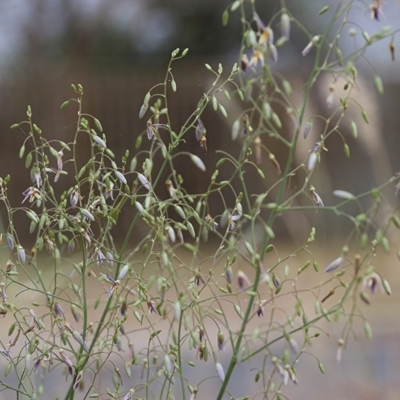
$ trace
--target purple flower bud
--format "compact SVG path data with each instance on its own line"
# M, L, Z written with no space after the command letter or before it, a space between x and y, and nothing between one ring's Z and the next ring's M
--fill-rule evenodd
M79 196L78 187L75 187L71 193L70 198L70 203L72 207L76 207L78 203L79 199Z
M138 174L138 178L141 184L148 190L150 190L150 184L147 179L143 174Z
M114 172L116 176L122 183L126 185L127 183L127 181L125 177L121 172L116 170L115 172L114 170Z
M340 267L340 268L343 267L344 260L343 257L339 257L330 263L326 268L324 272L328 273L333 271Z

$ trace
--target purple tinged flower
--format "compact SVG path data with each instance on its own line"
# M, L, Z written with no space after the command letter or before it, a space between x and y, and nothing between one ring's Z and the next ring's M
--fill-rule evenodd
M68 243L67 249L69 254L73 253L75 249L75 243L74 239L71 239Z
M133 394L134 396L134 389L132 389L124 396L123 400L132 400L134 399Z
M25 251L23 247L19 245L17 248L17 250L18 258L21 264L25 264L26 260L26 255Z
M244 290L246 285L246 287L252 286L251 285L251 283L249 279L245 273L243 271L239 270L237 274L237 280L240 290Z
M217 335L218 350L219 349L221 351L225 351L224 339L224 335L222 331L219 331Z
M264 306L266 302L266 300L259 300L258 302L254 304L254 307L256 307L256 313L258 317L263 317L264 315Z
M28 199L29 199L29 203L31 203L37 200L40 200L41 198L41 194L39 190L37 188L33 187L30 187L24 191L23 194L24 198L22 202L20 203L22 204Z
M29 313L32 317L32 325L36 325L36 326L40 331L43 327L43 322L40 322L38 318L36 316L33 310L29 310Z
M196 166L196 167L202 171L206 171L206 169L205 165L201 159L197 156L193 154L191 154L190 157L192 161Z
M321 198L316 192L314 187L311 187L310 190L312 197L314 202L317 207L322 207L324 206L323 202Z
M30 172L31 178L32 183L36 183L37 188L39 188L41 186L42 182L41 174L40 173L40 169L38 165L36 164L34 164Z
M152 120L150 119L148 119L147 124L146 132L148 139L148 140L152 140L155 135L156 130L155 129L152 123Z
M273 285L274 283L275 288L279 288L281 286L281 282L279 278L274 274L273 273L272 279Z
M324 272L329 273L339 268L342 268L344 264L344 258L342 257L338 257L338 258L331 262L326 268Z
M128 304L127 303L126 298L121 302L120 311L121 315L124 316L125 316L128 308Z
M295 384L298 384L298 380L296 375L292 367L288 364L286 366L285 364L285 369L286 369L289 375L290 380Z
M99 247L95 246L94 248L90 250L90 253L89 258L93 259L97 262L96 263L98 267L105 259L105 256Z
M231 214L229 220L229 230L232 231L234 230L236 226L236 222L241 218L241 216L236 214Z
M96 135L93 135L92 138L95 143L102 148L105 149L107 148L105 141L103 139Z
M266 27L264 23L261 19L257 13L258 12L254 12L253 15L253 17L259 29L262 30L266 29Z
M274 38L274 34L273 30L269 27L265 27L262 31L259 37L258 43L263 46L264 45L268 46L266 47L273 45Z
M71 193L70 198L70 203L72 207L76 207L78 203L80 197L79 193L78 188L76 185Z
M63 349L59 349L59 351L62 361L67 365L69 374L72 375L73 375L73 365L71 361L65 354Z
M145 215L146 213L142 205L140 205L142 204L136 201L135 204L135 206L138 211L141 215Z
M150 184L146 177L142 174L138 174L138 178L141 184L148 190L150 190Z
M82 382L83 376L83 372L81 369L78 374L75 380L73 387L74 390L76 390L80 387L81 383L84 383Z
M83 348L87 353L89 350L87 345L84 341L81 335L75 330L68 324L68 323L64 325L64 327L72 336Z
M152 300L148 300L150 301L147 301L147 305L149 310L149 314L153 313L158 314L158 313L155 307L156 303L156 302Z
M384 292L384 288L382 283L382 279L376 272L372 272L364 277L362 283L362 288L363 290L368 289L370 290L371 294L375 294L377 289L379 289L382 294Z
M184 244L184 237L182 232L180 228L176 227L175 229L177 234L177 238L178 238L180 244Z
M6 350L0 349L0 353L6 360L10 361L11 359L10 354L10 350Z
M12 236L13 235L7 234L7 244L10 250L13 250L14 248L14 240Z
M116 176L122 183L126 185L127 183L127 181L125 177L120 171L116 170L114 172Z
M296 355L300 353L300 349L298 344L296 340L294 338L290 337L288 340L290 348L291 348L292 352Z
M42 359L41 358L37 358L35 362L34 361L33 370L36 374L38 368L40 365L42 361Z
M204 125L200 119L198 119L197 125L195 131L195 133L197 141L200 141L205 133L206 133L206 129L205 129Z
M273 356L271 360L279 374L283 379L283 384L286 386L289 378L289 375L287 371L282 367L281 362L277 357Z
M114 257L112 253L108 251L106 253L106 260L110 267L112 268L114 265Z
M377 21L379 21L379 16L382 12L382 6L381 4L382 0L374 0L370 6L369 7L371 14L371 19L373 19Z
M219 227L219 225L209 214L205 216L205 220L208 225L212 228L210 229L217 230Z
M54 303L54 312L57 317L64 317L64 313L61 307L58 303Z
M225 277L227 281L227 283L231 284L232 282L232 268L229 266L225 268Z
M118 280L120 280L124 278L126 274L129 270L129 265L127 264L125 264L120 271L118 275Z

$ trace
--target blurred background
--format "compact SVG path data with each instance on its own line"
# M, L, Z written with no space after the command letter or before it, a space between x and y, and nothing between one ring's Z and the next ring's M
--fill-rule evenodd
M179 90L170 99L172 122L177 128L195 108L199 99L209 86L212 78L204 67L205 62L215 67L219 62L228 69L238 60L241 32L238 14L232 13L227 27L222 27L221 14L231 2L220 0L1 0L0 6L0 175L13 174L13 191L11 195L14 205L22 201L22 192L29 184L29 173L18 160L18 152L24 138L23 132L9 129L10 125L25 119L27 104L32 106L34 120L47 136L69 141L75 128L75 110L58 110L62 102L73 96L70 83L81 83L85 90L84 109L102 122L109 146L119 159L128 147L133 154L136 137L145 131L146 118L138 119L139 110L146 92L163 79L171 52L176 48L189 48L188 56L174 65L174 75ZM360 95L367 103L371 119L370 125L361 125L362 146L352 148L352 159L343 161L341 143L326 156L325 174L317 177L318 193L329 201L332 189L341 189L356 193L372 187L400 169L399 144L400 61L391 59L388 39L366 51L367 60L357 65L361 72ZM395 305L400 305L396 295L381 312L375 307L378 328L374 340L366 346L354 344L353 351L339 366L334 362L335 348L329 342L318 350L332 367L323 378L316 368L303 368L299 385L293 391L293 399L338 399L397 399L400 392L399 380L395 378L400 364L399 317ZM363 41L359 25L372 34L387 25L400 27L400 1L384 2L379 22L371 19L369 7L372 1L356 1L349 15L358 34L354 37L344 35L340 42L344 52L349 52ZM209 154L205 157L194 136L187 139L187 146L213 168L216 158L215 149L235 152L241 144L230 143L230 132L233 119L226 119L208 109L202 119L207 129ZM279 61L273 66L293 84L295 96L305 83L310 60L298 56L309 40L294 26L291 39L279 54ZM326 3L319 1L291 0L286 2L288 8L314 34L322 33L328 17L318 17L318 10ZM329 80L321 82L313 95L311 106L313 114L326 114L324 100L328 93ZM259 16L267 23L281 6L278 0L258 1ZM374 69L382 76L385 94L378 98L373 88ZM324 221L325 216L312 214L297 222L302 227ZM181 172L196 190L201 178L183 168ZM398 261L390 258L390 265L396 269L391 286L399 288ZM284 129L293 129L289 122L284 122ZM265 165L266 176L274 170ZM391 190L391 202L396 204L397 200ZM254 185L264 185L260 181L255 178ZM296 220L291 227L296 229Z

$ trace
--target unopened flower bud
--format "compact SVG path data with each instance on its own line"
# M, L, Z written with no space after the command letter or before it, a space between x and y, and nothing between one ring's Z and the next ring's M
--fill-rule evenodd
M219 331L217 335L217 337L218 347L220 351L224 351L225 350L224 339L224 335L222 331Z

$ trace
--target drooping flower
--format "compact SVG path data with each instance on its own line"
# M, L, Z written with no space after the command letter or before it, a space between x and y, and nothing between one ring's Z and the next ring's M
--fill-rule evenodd
M344 258L342 257L338 257L338 258L331 262L326 268L324 272L329 273L339 268L342 268L344 264Z
M368 289L370 290L371 294L375 294L377 289L379 289L383 294L384 290L382 282L382 278L375 272L372 272L364 277L362 283L362 288L363 290Z
M38 188L41 186L42 182L41 174L40 173L40 169L38 165L36 164L34 164L30 172L31 178L32 183L35 183L37 188Z
M312 196L314 202L317 207L322 207L324 206L323 202L321 198L315 190L315 189L312 185L310 188L310 192Z
M54 182L57 182L63 169L63 159L62 161L63 153L61 149L57 154L57 169L56 174L54 180Z
M150 190L150 184L146 177L142 174L139 173L138 176L138 178L141 184L148 190Z
M217 335L218 350L219 349L221 351L225 351L224 336L223 332L221 331L219 331Z
M240 290L244 290L246 287L250 287L251 285L251 283L249 279L245 273L243 271L239 270L237 274L237 279L238 285Z
M304 49L303 48L302 54L304 57L309 53L313 46L314 46L319 42L320 36L318 35L316 36L314 36Z
M73 371L74 369L73 365L71 361L65 354L63 349L59 349L59 351L61 358L63 362L63 363L67 365L69 374L72 375L73 375Z
M29 203L34 203L32 202L36 201L40 202L42 198L42 195L40 191L36 188L32 186L31 186L22 193L24 197L21 204L23 204L28 198Z

